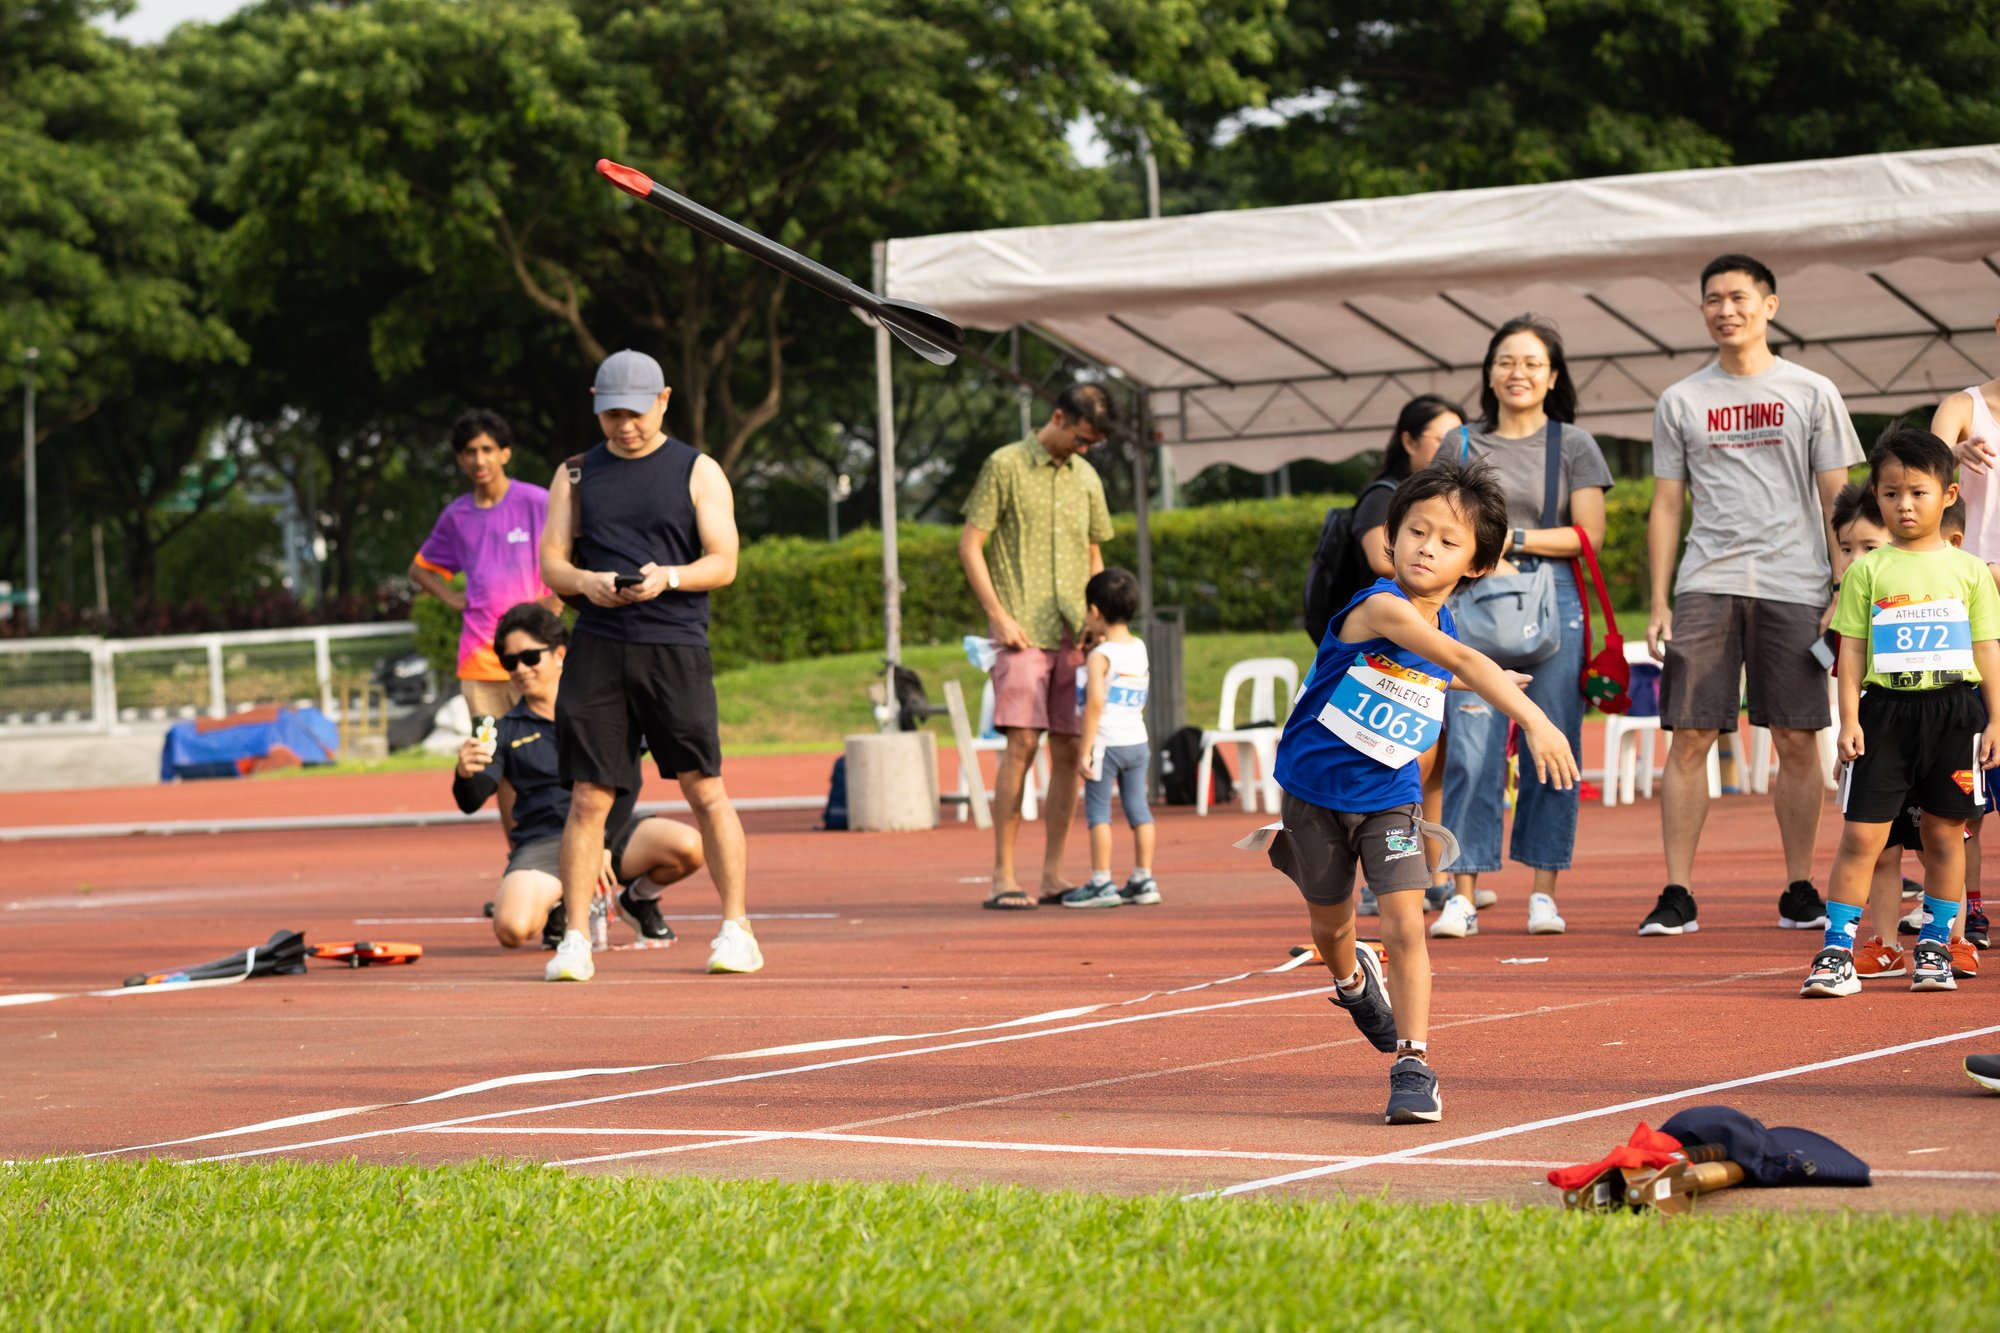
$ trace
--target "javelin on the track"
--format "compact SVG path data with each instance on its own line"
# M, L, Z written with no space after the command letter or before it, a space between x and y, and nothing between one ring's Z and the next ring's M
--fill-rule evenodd
M706 236L743 251L821 293L869 315L887 327L895 337L934 365L950 365L964 345L963 330L940 313L917 303L882 297L840 274L657 183L641 171L601 158L595 169L618 188L664 212Z

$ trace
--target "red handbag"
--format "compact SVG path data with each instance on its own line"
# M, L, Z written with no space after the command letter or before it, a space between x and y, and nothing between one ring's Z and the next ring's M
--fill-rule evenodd
M1585 701L1605 713L1622 714L1630 709L1630 666L1625 657L1623 639L1617 627L1604 578L1590 540L1582 526L1576 526L1582 557L1572 564L1583 612L1585 663L1581 673L1580 689ZM1591 597L1584 574L1585 564L1596 587L1605 627L1603 646L1593 654L1591 647Z

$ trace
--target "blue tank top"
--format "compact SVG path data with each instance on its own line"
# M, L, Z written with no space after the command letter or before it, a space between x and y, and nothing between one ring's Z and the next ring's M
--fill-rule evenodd
M1281 735L1275 768L1275 779L1287 793L1326 809L1347 813L1370 813L1422 801L1416 758L1438 741L1450 671L1384 638L1345 643L1337 635L1348 614L1365 599L1379 595L1408 596L1387 577L1362 590L1331 620L1299 699ZM1439 608L1439 630L1456 640L1455 623L1448 608Z
M644 563L685 567L703 555L690 488L691 474L701 452L670 436L657 450L638 458L622 458L601 442L582 457L580 491L582 522L575 549L575 563L583 569L636 575ZM709 594L669 591L652 600L611 609L588 604L579 609L574 632L632 643L708 646Z

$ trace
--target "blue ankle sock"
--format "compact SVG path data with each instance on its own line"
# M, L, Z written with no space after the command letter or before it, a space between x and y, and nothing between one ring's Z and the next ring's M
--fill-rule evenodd
M1863 914L1862 906L1827 901L1826 910L1828 923L1825 928L1823 948L1840 948L1851 952L1854 948L1856 927Z
M1952 924L1960 910L1960 903L1936 898L1928 894L1923 895L1922 903L1924 914L1919 934L1919 942L1928 941L1943 946L1948 946Z

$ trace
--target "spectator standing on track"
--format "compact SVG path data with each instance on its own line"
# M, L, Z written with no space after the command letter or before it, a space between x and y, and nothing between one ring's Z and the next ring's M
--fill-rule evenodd
M493 928L500 945L518 949L539 934L545 948L555 949L566 931L559 855L571 796L559 781L554 720L569 635L559 616L532 601L511 608L500 618L493 647L522 700L497 721L497 734L490 744L476 735L461 745L452 788L457 807L469 815L497 796L510 855L491 910ZM657 905L661 889L701 869L704 856L696 830L660 817L632 818L641 779L635 752L628 786L621 789L608 817L600 883L615 896L616 909L642 940L665 944L676 938Z
M2000 488L1992 471L2000 462L2000 377L1947 397L1934 414L1930 430L1951 446L1960 469L1961 497L1968 508L1964 548L1985 563L2000 582ZM1962 936L1981 950L1990 946L1990 926L1983 907L1981 818L1973 821L1967 849L1967 900ZM2000 319L1995 320L1995 330L2000 333Z
M493 653L494 629L503 611L523 601L538 600L553 608L557 603L541 578L538 554L549 498L545 488L506 476L514 439L509 424L497 413L479 407L463 413L451 429L455 462L473 484L472 491L453 500L444 510L408 570L411 581L463 615L457 670L461 692L472 715L503 715L521 698ZM463 593L452 587L449 580L462 571L467 579Z
M1594 547L1602 547L1610 472L1595 438L1573 424L1578 400L1559 333L1548 321L1525 314L1506 322L1493 334L1483 359L1480 420L1445 438L1440 456L1490 465L1506 499L1510 529L1503 545L1502 571L1553 564L1560 647L1553 657L1535 666L1525 692L1580 753L1583 700L1580 681L1584 660L1583 607L1574 569L1582 548L1574 527L1583 527ZM1447 696L1442 821L1459 840L1463 856L1455 869L1456 889L1430 930L1434 938L1461 938L1478 933L1477 910L1498 900L1477 886L1479 873L1500 870L1509 724L1506 714L1475 693L1460 690ZM1526 924L1530 934L1560 934L1566 928L1553 899L1558 875L1572 865L1580 798L1573 785L1556 786L1523 771L1517 786L1511 855L1534 870ZM1551 491L1549 471L1552 439L1558 472ZM1556 499L1552 525L1544 516L1552 493Z
M1825 907L1809 876L1825 793L1816 733L1830 724L1825 671L1810 653L1830 591L1828 520L1849 468L1863 460L1858 438L1833 382L1770 351L1767 332L1779 306L1775 276L1756 259L1731 253L1710 262L1701 275L1702 310L1718 359L1664 391L1655 407L1653 449L1656 486L1647 529L1652 599L1646 640L1653 656L1663 661L1661 725L1672 732L1661 800L1667 884L1639 929L1641 935L1678 935L1698 928L1692 887L1694 860L1708 808L1706 759L1720 732L1736 730L1746 682L1751 724L1770 728L1780 760L1773 800L1790 881L1779 902L1779 926L1805 930L1825 925ZM1691 496L1694 516L1675 578L1683 515Z
M1294 881L1308 905L1314 944L1337 984L1333 997L1377 1050L1395 1054L1385 1121L1398 1124L1439 1121L1442 1104L1427 1047L1431 973L1424 934L1422 893L1432 881L1423 840L1439 834L1450 859L1451 836L1422 821L1416 757L1437 742L1448 684L1471 687L1522 726L1524 767L1558 788L1576 782L1574 746L1514 682L1520 679L1460 642L1445 599L1465 582L1491 570L1506 540L1509 502L1486 467L1465 468L1446 458L1398 486L1387 519L1397 574L1367 587L1336 613L1279 740L1274 774L1283 792L1280 822L1238 845L1268 847L1271 864ZM1354 894L1357 864L1379 899L1388 981L1372 947L1356 941Z
M995 727L1008 739L997 769L994 818L995 860L991 892L983 905L994 910L1027 910L1059 902L1071 886L1063 881L1062 858L1077 796L1081 729L1074 686L1076 671L1084 662L1085 584L1104 568L1100 548L1113 532L1100 477L1081 455L1105 439L1115 420L1111 399L1101 385L1075 384L1058 396L1046 424L1032 435L994 451L985 461L967 501L959 553L970 587L987 616L997 656L992 671ZM1014 855L1023 785L1045 733L1049 744L1050 784L1042 809L1046 840L1038 899L1027 896L1016 883Z
M708 647L709 593L735 579L739 542L729 481L716 461L664 432L663 423L670 396L657 360L628 349L607 357L595 375L594 408L605 440L555 473L541 555L544 578L560 595L582 598L556 715L560 780L573 789L560 862L568 929L545 973L548 980L589 980L594 971L589 940L578 928L596 891L605 823L619 790L631 780L630 759L642 742L651 750L662 777L675 776L700 828L705 860L724 906L708 965L709 972L754 973L764 962L746 915L746 847L742 826L724 788L712 664Z
M1983 562L1950 544L1940 531L1943 510L1956 499L1953 452L1929 432L1903 427L1885 435L1872 454L1873 487L1893 542L1860 558L1844 578L1833 627L1839 632L1840 755L1849 765L1841 791L1845 825L1829 883L1825 937L1800 991L1805 998L1853 995L1861 989L1853 958L1855 933L1877 858L1903 805L1914 798L1921 811L1925 874L1923 925L1912 953L1910 989L1923 991L1956 989L1949 940L1964 897L1964 827L1984 808L1983 771L2000 751L2000 593Z
M1156 843L1154 821L1146 800L1151 758L1144 716L1150 688L1150 666L1146 643L1129 630L1140 594L1136 576L1122 568L1108 568L1093 576L1086 585L1086 637L1096 641L1076 679L1082 721L1079 749L1092 871L1089 882L1063 895L1063 907L1092 908L1158 904L1161 899L1152 871ZM1115 790L1134 840L1134 868L1122 889L1113 882L1111 808Z

